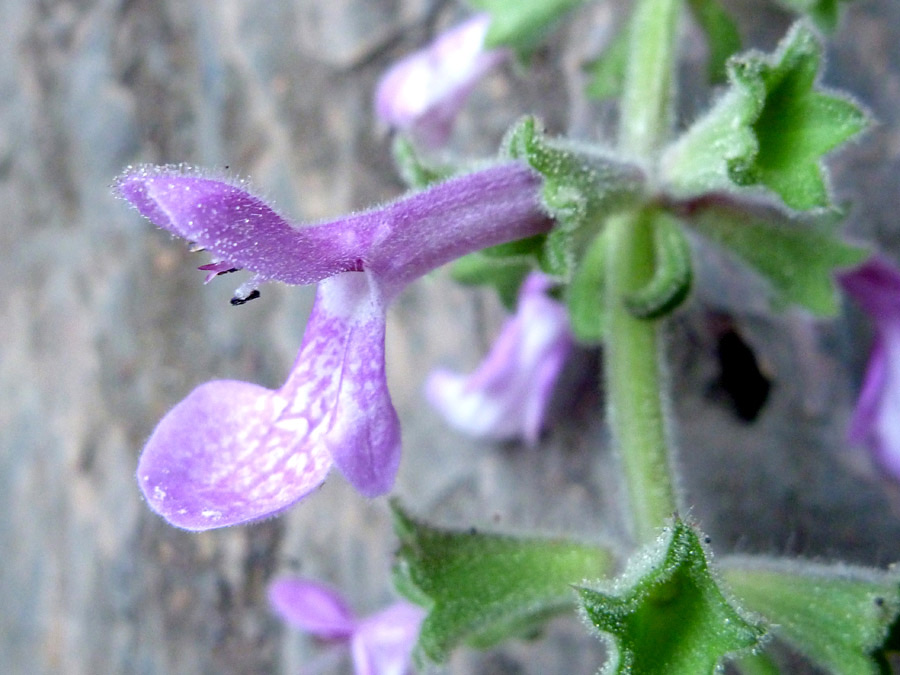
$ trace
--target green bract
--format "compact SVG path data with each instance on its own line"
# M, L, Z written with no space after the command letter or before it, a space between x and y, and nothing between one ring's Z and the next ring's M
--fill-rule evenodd
M500 47L511 47L521 56L527 55L536 48L548 30L566 13L587 0L469 0L469 4L475 8L489 13L492 19L485 41L485 46L489 48Z
M547 139L540 131L534 117L526 117L511 130L506 139L507 152L511 157L522 159L543 176L542 200L547 211L557 221L557 225L547 236L540 262L544 272L566 279L571 278L572 269L606 217L624 208L637 204L644 193L645 173L640 167L618 159L611 153L592 146L577 144L562 140Z
M760 623L746 617L724 596L709 569L706 553L696 532L686 522L676 519L653 545L637 553L620 579L613 584L599 584L594 588L582 587L578 589L587 619L608 637L613 654L602 673L627 675L700 675L713 673L726 657L751 650L758 645L765 632Z
M485 648L507 638L531 635L552 615L576 606L571 584L608 574L614 564L610 550L559 539L528 538L436 529L412 518L393 502L395 530L401 542L395 569L397 589L411 600L426 607L429 613L423 624L418 645L419 656L436 663L446 660L452 648L462 643Z
M789 644L812 661L835 675L862 675L879 673L879 667L873 655L882 646L891 625L900 611L900 570L882 571L843 565L828 565L792 560L768 560L749 558L732 558L723 563L722 575L739 599L750 609L771 621L773 634Z
M692 125L684 135L667 149L662 159L662 178L675 192L695 194L712 190L758 185L771 189L792 209L805 210L831 206L830 197L820 157L866 128L867 116L848 99L821 90L815 86L823 49L810 29L800 23L795 25L771 58L753 51L733 59L728 63L729 90L709 112Z

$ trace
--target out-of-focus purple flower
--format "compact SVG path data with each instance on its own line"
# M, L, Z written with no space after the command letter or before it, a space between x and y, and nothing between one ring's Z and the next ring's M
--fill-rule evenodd
M373 615L360 619L355 617L337 591L323 584L298 578L283 578L272 583L269 588L269 601L275 612L290 625L322 639L344 642L350 645L356 675L404 675L409 672L411 656L425 613L422 608L404 601L400 601Z
M451 131L454 120L474 87L485 74L505 60L510 53L504 49L484 49L484 42L491 20L488 14L479 14L446 32L425 48L406 57L392 66L382 78L376 91L375 104L377 116L392 127L406 131L428 147L439 147L445 143Z
M842 286L875 321L875 339L860 394L848 432L850 442L863 444L870 448L878 462L896 479L900 479L900 270L882 258L874 257L858 268L840 275L839 279Z
M506 163L453 179L373 210L317 225L295 227L240 184L209 178L194 170L171 167L142 167L127 170L116 182L114 189L153 222L211 252L214 260L201 268L213 275L244 268L255 275L236 292L235 305L257 296L260 283L275 280L292 284L320 282L299 355L284 386L274 391L246 382L214 381L199 386L161 420L144 448L136 475L150 506L174 525L195 531L257 520L280 512L318 487L334 464L364 496L382 495L392 487L400 456L400 428L386 384L384 358L385 313L388 304L409 282L447 262L475 250L547 231L552 223L541 211L538 194L540 179L521 163Z
M426 397L453 427L472 435L497 439L523 438L530 443L536 443L555 384L573 344L565 307L545 294L551 282L541 273L532 273L526 280L520 292L516 314L507 321L488 355L478 369L468 376L444 370L435 370L426 380Z

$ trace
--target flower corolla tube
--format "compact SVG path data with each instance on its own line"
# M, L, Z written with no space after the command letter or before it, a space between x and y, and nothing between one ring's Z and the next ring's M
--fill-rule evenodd
M254 276L235 293L236 305L258 295L258 287L266 281L319 285L298 357L285 383L276 391L241 381L215 381L200 385L162 419L147 442L138 464L137 479L150 506L172 524L192 531L253 521L279 513L317 488L334 465L363 496L384 495L392 487L400 457L400 427L386 384L384 354L386 307L408 283L451 260L483 248L549 231L552 221L542 212L539 201L540 178L520 162L505 162L443 182L374 209L321 224L294 226L240 183L214 178L187 167L132 167L117 179L113 189L153 223L209 251L214 260L201 268L213 275L244 268Z

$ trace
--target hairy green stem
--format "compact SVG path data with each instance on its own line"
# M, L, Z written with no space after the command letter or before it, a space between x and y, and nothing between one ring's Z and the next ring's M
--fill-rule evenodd
M676 36L683 0L638 0L631 20L627 67L620 111L619 143L621 150L645 159L651 159L669 131L672 106L672 80L677 61Z
M607 224L609 240L606 277L608 329L606 378L610 407L610 420L625 476L634 536L638 543L653 541L667 520L678 507L669 457L668 429L664 412L664 385L660 363L659 322L633 317L623 304L624 296L642 287L653 274L654 256L652 229L653 211L639 211L611 217ZM629 60L620 112L619 145L622 151L650 161L669 132L673 73L676 62L675 36L683 0L638 0L630 26Z
M607 342L606 375L612 425L625 477L634 533L638 542L653 541L677 507L669 459L667 428L663 405L663 378L660 370L658 321L635 318L622 303L623 296L643 286L653 273L652 212L619 215L608 221L609 250L607 285L609 338Z

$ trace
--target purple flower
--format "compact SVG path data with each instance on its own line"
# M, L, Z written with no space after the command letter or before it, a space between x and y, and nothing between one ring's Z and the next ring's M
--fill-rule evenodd
M201 268L215 274L243 268L255 275L236 292L235 303L257 296L260 283L275 280L293 284L320 282L299 355L284 385L276 391L238 381L214 381L199 386L161 420L145 446L137 471L140 486L151 507L174 525L194 531L258 520L284 510L320 485L334 464L364 496L380 495L391 489L400 458L400 427L386 385L384 358L385 313L388 304L408 283L440 265L474 250L547 231L552 224L538 206L539 178L522 164L506 163L444 182L376 209L322 224L295 227L241 185L210 178L188 168L144 167L129 170L116 181L115 190L154 223L210 251L214 262Z
M435 41L425 48L408 56L391 67L382 78L376 91L375 104L377 116L391 126L408 132L428 147L439 147L446 142L456 117L475 85L488 72L507 58L509 54L505 49L484 49L484 42L491 20L488 14L479 14L439 36Z
M269 588L270 605L279 616L290 625L322 639L349 643L356 675L403 675L408 672L412 653L425 613L422 608L404 601L400 601L377 613L362 619L356 618L337 591L325 585L297 578L283 578L272 583Z
M878 462L896 479L900 479L900 270L882 258L874 257L861 266L839 276L840 284L875 322L875 340L860 394L848 432L850 442L863 444L870 448Z
M444 370L433 371L426 383L426 397L453 427L472 435L501 439L523 438L530 443L536 442L554 386L573 344L565 307L545 294L550 285L549 279L540 273L532 273L521 287L516 315L507 321L487 357L477 370L467 376Z

